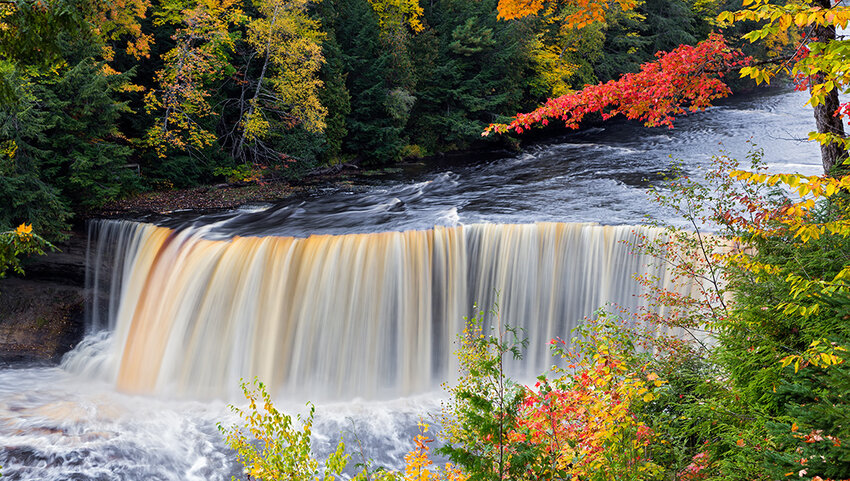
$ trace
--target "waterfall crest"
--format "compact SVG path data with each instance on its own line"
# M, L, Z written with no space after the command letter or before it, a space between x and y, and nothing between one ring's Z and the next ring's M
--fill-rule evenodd
M487 308L497 301L503 322L523 328L531 344L517 375L537 375L552 363L545 343L554 336L567 337L582 318L608 302L634 308L643 290L632 278L635 273L650 273L669 283L657 262L646 256L632 254L623 241L635 240L636 232L655 238L661 231L644 227L560 223L463 225L419 231L295 237L237 237L227 240L210 240L194 229L177 230L126 221L101 221L93 234L109 241L116 253L92 252L91 259L117 258L109 286L92 286L95 292L109 292L109 302L93 306L93 319L113 331L104 355L87 357L79 353L65 365L72 370L94 372L126 391L197 397L229 397L238 387L240 378L257 376L276 390L313 397L389 397L426 391L451 377L455 371L454 342L474 304ZM108 282L92 275L92 283Z

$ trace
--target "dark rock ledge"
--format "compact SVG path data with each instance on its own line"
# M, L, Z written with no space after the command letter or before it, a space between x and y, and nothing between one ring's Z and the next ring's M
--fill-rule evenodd
M65 352L73 348L82 338L85 331L84 308L86 299L85 286L85 269L86 239L83 234L73 233L69 240L56 246L62 250L33 259L25 265L26 277L10 276L0 280L0 366L12 363L57 363Z

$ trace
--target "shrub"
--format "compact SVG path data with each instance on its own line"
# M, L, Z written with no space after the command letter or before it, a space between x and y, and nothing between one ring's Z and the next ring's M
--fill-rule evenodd
M263 480L294 479L320 479L330 481L334 480L346 466L349 455L344 454L345 446L342 440L320 470L319 462L311 452L311 439L313 417L315 410L313 404L308 404L309 410L306 417L298 416L294 419L276 409L263 383L256 379L250 384L244 381L241 387L249 405L246 410L231 405L232 410L244 421L245 425L226 428L219 424L219 429L225 436L227 444L236 451L238 460L245 468L247 476Z

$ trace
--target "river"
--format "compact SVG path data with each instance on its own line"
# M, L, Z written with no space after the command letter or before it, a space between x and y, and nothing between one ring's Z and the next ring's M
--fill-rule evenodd
M674 159L680 159L689 174L699 177L720 150L742 159L754 144L763 149L770 171L817 174L821 171L818 146L800 140L815 126L802 93L774 90L729 99L721 105L678 120L675 129L647 129L622 119L534 146L517 155L489 161L460 160L449 168L430 168L411 179L385 180L355 192L335 189L275 205L248 206L237 211L203 216L182 215L145 228L126 224L94 229L101 236L108 231L133 249L121 270L121 302L102 309L95 324L110 329L93 333L58 366L20 366L0 369L0 472L10 480L225 480L238 471L215 426L234 422L226 403L237 402L238 378L259 373L279 381L274 391L282 409L303 412L306 399L317 400L316 448L323 453L341 431L352 445L356 436L377 465L399 466L418 419L439 408L441 377L451 377L451 341L468 302L491 303L488 291L495 288L523 302L503 299L503 311L517 318L532 315L543 326L530 334L541 339L566 330L604 301L630 302L636 291L611 278L639 271L642 260L627 260L615 242L631 235L628 226L641 223L647 214L676 221L647 202L647 188L662 185ZM545 355L529 352L533 368L547 365ZM284 352L267 342L271 338L291 339ZM287 318L283 326L262 324L269 318ZM299 282L287 287L288 274L297 271ZM395 297L374 299L377 292L392 292ZM139 326L139 316L148 318L150 325ZM143 257L145 246L151 246L150 260ZM277 336L268 335L269 329L285 329Z

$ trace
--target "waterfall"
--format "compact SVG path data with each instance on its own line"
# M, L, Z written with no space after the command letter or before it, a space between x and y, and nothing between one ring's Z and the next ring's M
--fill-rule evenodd
M110 329L109 345L99 357L78 352L65 368L100 375L126 392L196 397L227 397L238 389L240 379L257 376L277 391L316 398L389 397L428 391L451 377L456 370L454 342L476 303L485 310L497 302L502 321L521 328L531 342L524 361L513 369L518 376L541 374L552 362L545 343L554 336L566 337L583 318L608 302L635 308L643 289L632 279L635 273L651 273L668 282L655 259L631 253L623 241L635 241L636 232L652 237L662 235L660 230L643 227L559 223L466 225L418 231L296 237L238 237L213 241L194 229L174 230L149 224L102 220L91 233L100 240L88 257L96 268L90 278L93 292L108 293L108 302L92 302L92 322ZM108 269L110 276L96 274Z

